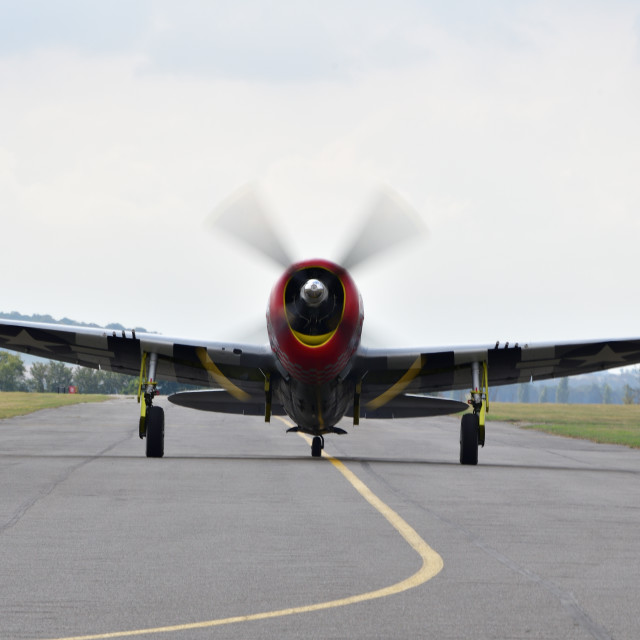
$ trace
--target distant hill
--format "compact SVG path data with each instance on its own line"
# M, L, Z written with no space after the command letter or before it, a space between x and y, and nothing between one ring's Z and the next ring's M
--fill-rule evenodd
M105 328L118 331L127 330L131 330L131 328L126 327L119 323L110 323L103 327L97 324L81 322L67 318L56 319L47 314L39 314L25 315L16 311L4 312L0 312L0 318L4 319L25 321L54 324L71 325L98 328ZM145 328L139 327L132 327L137 332L145 333L148 332Z

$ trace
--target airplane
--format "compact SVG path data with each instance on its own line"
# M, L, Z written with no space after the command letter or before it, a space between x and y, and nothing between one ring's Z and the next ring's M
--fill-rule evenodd
M158 381L174 381L204 388L174 393L167 400L180 406L214 412L262 416L269 423L272 415L287 415L296 425L288 430L312 435L311 456L321 457L326 435L347 433L338 423L346 417L358 426L360 419L386 419L446 415L465 411L460 422L460 464L477 465L479 447L484 447L490 387L575 375L640 363L640 338L533 344L503 343L476 346L417 348L373 348L361 344L364 315L363 300L348 270L416 232L415 216L396 194L383 192L374 206L358 238L340 263L319 259L291 262L252 189L245 190L222 205L216 213L216 226L285 267L270 293L266 317L268 345L178 339L155 334L0 319L0 347L67 363L138 376L138 400L140 404L139 437L146 440L146 457L164 457L164 410L155 404ZM440 397L441 391L469 390L469 401L463 402Z

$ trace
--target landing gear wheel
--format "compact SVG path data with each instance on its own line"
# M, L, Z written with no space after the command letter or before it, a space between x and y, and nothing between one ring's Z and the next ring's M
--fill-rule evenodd
M464 465L477 465L478 461L479 427L479 416L476 414L466 414L462 416L460 434L460 463Z
M323 447L324 449L324 444L322 436L315 436L312 441L312 445L311 450L312 457L320 457Z
M147 410L146 421L146 457L162 458L164 454L164 411L161 407L153 406Z

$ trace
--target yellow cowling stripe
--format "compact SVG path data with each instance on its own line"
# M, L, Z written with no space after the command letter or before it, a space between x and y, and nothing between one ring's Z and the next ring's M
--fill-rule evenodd
M301 342L307 346L317 347L322 345L326 343L336 332L337 328L331 332L320 335L310 335L301 333L292 329L291 330L294 336Z

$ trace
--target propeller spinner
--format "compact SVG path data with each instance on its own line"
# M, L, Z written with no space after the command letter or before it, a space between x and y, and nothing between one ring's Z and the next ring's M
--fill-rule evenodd
M300 296L309 307L317 307L327 299L328 295L328 290L321 281L314 278L307 280L300 290Z

